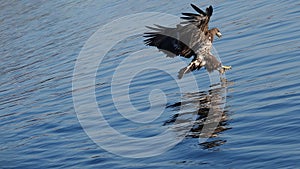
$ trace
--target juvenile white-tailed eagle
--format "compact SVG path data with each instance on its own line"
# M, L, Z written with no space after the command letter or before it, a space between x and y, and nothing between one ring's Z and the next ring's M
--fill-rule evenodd
M220 61L211 53L212 44L215 35L220 38L222 35L218 28L208 29L208 24L213 12L212 6L207 7L205 12L203 11L196 6L191 4L192 8L198 12L197 14L193 13L182 13L183 17L181 17L184 21L179 24L174 28L165 27L158 25L154 25L157 27L147 27L155 32L146 32L144 36L146 39L144 40L145 44L150 46L154 46L165 53L169 57L181 56L187 58L194 57L190 64L186 67L181 69L179 72L178 78L182 78L184 74L192 71L197 70L204 66L208 72L212 72L214 70L218 70L222 74L227 70L231 69L231 66L226 66L222 65Z

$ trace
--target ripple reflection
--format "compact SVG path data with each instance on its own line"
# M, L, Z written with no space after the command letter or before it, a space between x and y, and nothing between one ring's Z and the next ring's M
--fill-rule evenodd
M227 108L223 109L222 106L226 101L226 96L224 96L224 90L227 90L227 85L230 83L226 82L218 85L212 86L210 90L191 93L185 93L186 100L181 102L177 102L171 105L168 105L167 108L172 109L177 112L172 117L164 122L163 126L175 125L176 130L185 130L179 127L184 123L193 123L193 127L191 128L189 132L186 136L186 138L207 138L206 142L199 143L203 149L209 149L220 146L226 143L227 140L219 138L219 134L231 128L229 125L229 114ZM187 106L194 107L194 110L178 113L181 106ZM202 130L213 130L213 132L211 133ZM208 129L204 129L204 126L208 127ZM194 118L185 118L191 116Z

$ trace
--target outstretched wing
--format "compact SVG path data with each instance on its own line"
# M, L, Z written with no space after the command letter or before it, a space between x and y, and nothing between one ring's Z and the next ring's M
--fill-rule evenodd
M182 56L188 58L189 58L194 55L195 57L195 54L193 50L189 47L190 39L190 33L187 28L182 27L181 25L177 25L177 27L175 28L164 27L159 25L154 25L157 27L146 27L148 28L154 31L155 32L146 32L143 36L148 39L143 40L145 44L150 46L154 46L166 53L168 58L169 57Z
M201 9L196 6L192 4L191 3L192 8L198 12L198 14L192 13L182 13L183 17L180 17L185 20L187 21L181 22L183 24L193 24L197 26L197 27L201 29L201 31L208 31L208 25L211 15L212 17L213 10L212 6L208 6L210 7L206 8L206 12L202 11Z
M157 27L147 27L154 32L146 32L144 35L145 38L144 43L150 46L154 46L166 53L168 57L182 56L188 58L192 56L196 56L195 51L202 47L203 41L206 41L206 35L208 31L208 23L212 14L213 10L212 6L208 7L205 12L204 12L193 4L190 5L198 12L198 14L188 13L181 13L185 16L180 18L187 20L177 25L176 28L172 28L155 25Z

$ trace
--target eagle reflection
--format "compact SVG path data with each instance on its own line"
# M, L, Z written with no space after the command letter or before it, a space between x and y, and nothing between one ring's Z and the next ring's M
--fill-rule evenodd
M225 84L221 85L217 85L213 87L208 91L204 91L195 93L187 93L184 97L185 101L175 103L166 107L172 109L175 111L179 112L182 106L186 106L193 107L195 111L187 111L174 114L171 118L164 122L164 126L175 125L177 131L182 130L186 130L185 128L179 126L186 126L180 124L187 123L191 123L193 124L190 130L185 137L190 138L208 138L205 143L199 143L204 149L208 149L223 145L227 141L218 138L219 133L230 129L228 122L229 119L228 110L224 107L226 99L226 95L225 94L227 89Z

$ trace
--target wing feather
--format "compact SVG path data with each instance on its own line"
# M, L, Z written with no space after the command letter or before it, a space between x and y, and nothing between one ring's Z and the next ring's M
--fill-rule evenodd
M205 13L199 8L195 5L193 4L191 4L192 8L198 12L200 14L204 15L205 16L207 14Z
M197 5L191 4L192 8L196 11L198 12L198 14L192 13L183 13L181 14L185 16L180 18L188 21L190 22L181 22L182 24L191 23L189 24L194 24L203 31L208 31L208 25L211 15L212 17L213 10L212 6L208 6L210 7L206 8L206 12L205 12L196 6Z
M144 43L149 46L154 46L166 53L168 57L182 56L188 58L195 55L194 51L189 47L188 48L189 39L191 38L186 38L186 32L185 34L186 29L178 25L178 27L174 28L170 28L157 25L155 26L157 27L150 27L148 26L147 28L151 29L156 32L148 32L144 33L144 37L145 37Z

